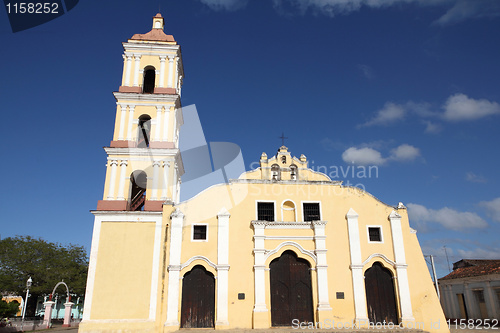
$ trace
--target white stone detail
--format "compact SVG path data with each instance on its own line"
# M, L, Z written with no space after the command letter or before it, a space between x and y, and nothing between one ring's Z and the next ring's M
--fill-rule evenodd
M393 248L394 252L397 281L400 302L401 316L400 320L403 322L415 320L413 316L412 309L410 292L408 280L407 269L403 236L401 224L401 216L394 209L389 216L391 227Z
M361 262L361 252L358 219L359 216L351 207L346 215L348 227L349 246L351 261L351 266L350 266L352 273L353 287L355 311L355 322L359 324L368 322L365 288L363 272L363 266Z

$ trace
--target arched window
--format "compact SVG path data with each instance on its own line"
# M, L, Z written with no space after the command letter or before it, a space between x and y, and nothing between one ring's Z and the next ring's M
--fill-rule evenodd
M143 93L147 93L150 94L154 93L155 83L155 68L151 66L147 66L144 70L143 75L144 73L143 88Z
M290 168L290 179L293 180L297 180L298 178L297 170L297 166L293 165L291 165Z
M145 199L146 195L147 183L147 177L146 172L139 170L133 172L130 178L131 180L131 188L130 195L129 210L134 211L140 211L144 210Z
M272 178L273 181L277 181L281 179L280 170L280 168L278 164L275 164L271 166L271 170Z
M137 147L142 148L144 148L149 147L149 143L151 127L151 117L148 115L141 115L139 118L138 126Z

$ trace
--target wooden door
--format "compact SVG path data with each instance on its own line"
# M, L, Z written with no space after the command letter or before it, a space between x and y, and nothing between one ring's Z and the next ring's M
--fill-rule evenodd
M309 264L306 260L298 258L293 251L285 251L282 256L272 261L270 265L271 312L272 322L272 326L292 326L292 320L297 319L301 321L314 322L313 314L312 293L310 268Z
M370 322L377 323L390 322L395 324L399 323L392 275L390 271L384 268L380 263L376 262L372 267L365 272L365 283L368 317Z
M215 301L215 277L202 266L197 265L189 272L184 275L183 279L182 294L181 317L181 328L207 328L214 327Z

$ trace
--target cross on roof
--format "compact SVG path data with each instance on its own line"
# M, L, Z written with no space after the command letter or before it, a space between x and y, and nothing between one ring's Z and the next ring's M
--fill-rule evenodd
M282 145L284 146L285 145L284 140L289 138L284 136L284 132L282 132L282 136L278 138L282 139Z

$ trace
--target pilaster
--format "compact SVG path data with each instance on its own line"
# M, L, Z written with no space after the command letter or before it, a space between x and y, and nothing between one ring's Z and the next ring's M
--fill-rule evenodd
M401 315L400 322L404 323L407 322L412 322L415 320L413 316L412 309L410 292L407 271L407 266L405 256L405 250L401 222L401 216L396 211L392 211L389 217L391 227L393 248L396 266L395 264L397 279L397 283L399 292Z
M184 215L178 208L172 213L171 218L170 251L169 265L168 267L169 275L168 279L167 316L165 326L178 326L179 324L178 316L179 308L179 286L181 263L182 229L183 225Z
M348 228L349 244L351 263L350 267L352 272L353 288L355 311L355 323L358 325L366 325L369 321L367 312L366 295L363 272L363 267L361 259L361 251L359 231L358 220L359 216L351 207L346 215Z
M228 316L228 289L229 281L228 277L229 263L229 223L230 213L224 208L222 208L217 215L218 219L218 246L217 251L218 255L217 274L217 315L216 326L225 326L229 325Z
M331 317L332 313L331 312L332 308L330 307L329 300L328 278L327 269L328 268L326 255L327 251L326 246L326 240L325 229L327 222L325 221L313 221L315 246L316 247L315 251L317 258L317 263L316 267L318 283L318 320L323 321Z

